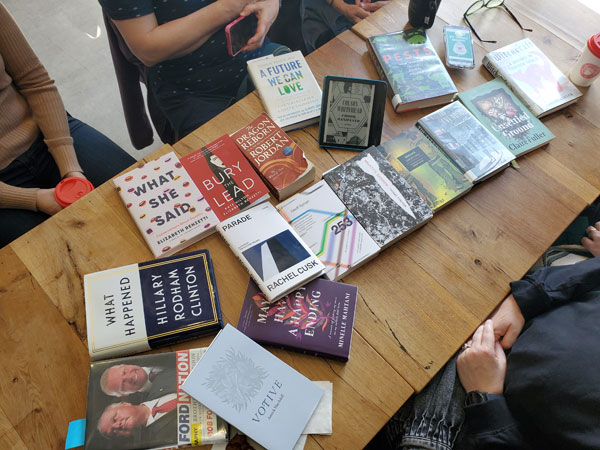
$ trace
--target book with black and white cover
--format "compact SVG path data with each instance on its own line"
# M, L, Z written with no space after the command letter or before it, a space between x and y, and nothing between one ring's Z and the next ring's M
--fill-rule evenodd
M467 178L474 183L480 182L506 168L515 157L497 138L472 115L462 103L454 102L418 120L416 126L430 136L464 172Z
M387 247L416 229L423 225L432 218L433 212L429 206L410 185L407 181L403 179L384 157L376 147L371 147L353 158L323 174L323 178L380 247Z
M276 300L321 274L324 270L324 266L308 246L269 202L255 206L220 223L217 228L230 247L248 271L261 290L271 302Z

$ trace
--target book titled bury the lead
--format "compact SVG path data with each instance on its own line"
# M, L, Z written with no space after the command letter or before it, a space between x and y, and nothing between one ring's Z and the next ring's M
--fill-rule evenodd
M291 450L300 436L323 394L323 390L301 374L280 360L232 326L228 324L216 337L206 353L192 371L183 384L182 389L202 404L266 448L277 450Z
M93 360L103 359L146 351L161 346L216 331L222 328L222 316L212 263L207 249L137 264L133 264L85 275L84 284L89 353Z

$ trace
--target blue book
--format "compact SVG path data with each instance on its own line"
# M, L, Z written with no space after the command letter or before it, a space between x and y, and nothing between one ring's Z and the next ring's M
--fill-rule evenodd
M182 389L191 396L264 447L270 449L284 450L293 448L303 431L323 394L323 390L298 372L283 362L232 326L228 324L217 336L202 359L197 364L183 384Z

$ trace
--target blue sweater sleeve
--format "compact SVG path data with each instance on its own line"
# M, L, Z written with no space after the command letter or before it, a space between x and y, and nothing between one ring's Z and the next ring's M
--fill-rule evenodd
M573 300L579 299L585 294L596 289L600 289L600 256L573 265L544 268L520 280L510 283L512 293L526 320Z

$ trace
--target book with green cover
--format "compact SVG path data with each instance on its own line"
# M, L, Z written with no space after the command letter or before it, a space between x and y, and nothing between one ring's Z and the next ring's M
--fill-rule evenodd
M367 48L381 78L388 83L388 92L396 112L404 111L452 102L457 90L448 73L423 29L410 29L402 31L373 36L367 38Z
M411 184L435 212L460 197L469 191L473 185L466 177L463 172L444 152L435 142L414 126L382 144L378 148L390 163L409 184Z
M496 79L459 94L458 98L473 115L516 156L520 156L545 144L555 137L547 127L546 128L512 92L508 86L500 79Z

